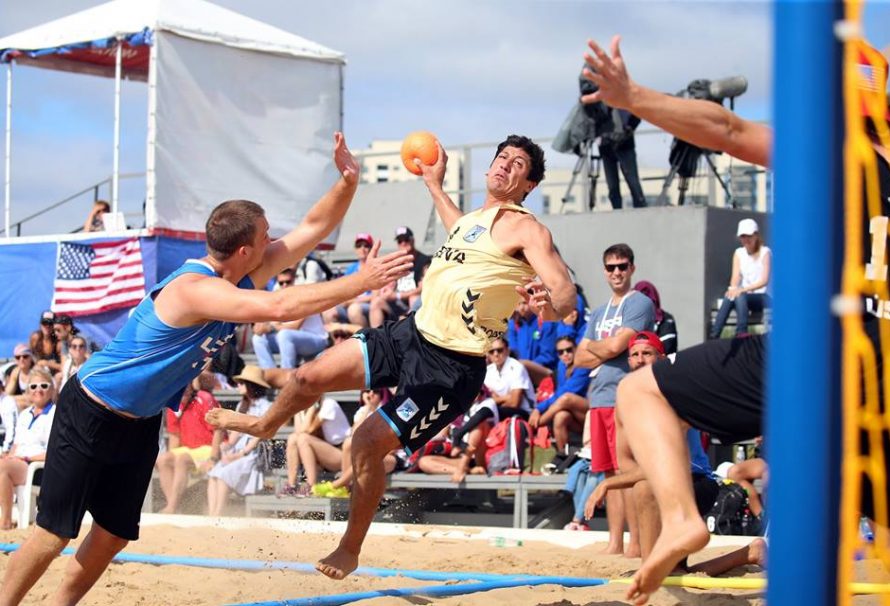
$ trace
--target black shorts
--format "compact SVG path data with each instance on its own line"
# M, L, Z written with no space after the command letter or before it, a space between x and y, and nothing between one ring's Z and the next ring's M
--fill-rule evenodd
M758 335L732 339L714 340L680 351L672 364L669 360L658 361L652 368L658 387L677 414L695 428L715 436L724 444L750 439L762 434L762 423L765 394L765 336Z
M158 452L161 414L148 418L130 419L118 415L96 403L83 390L76 376L66 383L61 393L48 444L44 474L38 499L37 525L61 537L74 538L78 535L85 511L89 511L95 523L115 536L129 540L138 540L141 509Z
M366 388L374 389L398 385L396 396L378 410L399 438L404 448L410 453L416 451L460 415L465 413L478 395L484 381L486 366L484 357L465 354L444 349L426 341L416 329L414 318L413 314L396 322L388 322L376 329L364 329L354 336L363 343Z

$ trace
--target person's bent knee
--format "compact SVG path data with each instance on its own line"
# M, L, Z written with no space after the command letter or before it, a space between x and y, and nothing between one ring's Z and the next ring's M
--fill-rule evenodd
M620 412L621 408L627 408L638 403L641 396L648 394L661 394L651 368L647 366L631 373L627 375L619 382L616 394L616 409Z

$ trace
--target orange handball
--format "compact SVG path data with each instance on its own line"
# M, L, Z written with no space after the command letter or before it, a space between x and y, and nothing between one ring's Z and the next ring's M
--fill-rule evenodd
M437 139L432 133L425 131L416 131L407 135L402 142L401 151L401 158L408 171L418 176L422 174L421 170L413 161L418 158L425 165L434 165L438 159L438 154Z

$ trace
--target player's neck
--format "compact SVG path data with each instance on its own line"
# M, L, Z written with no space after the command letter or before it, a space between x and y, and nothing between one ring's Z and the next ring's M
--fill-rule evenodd
M493 207L500 206L509 205L522 206L522 200L518 201L509 199L504 199L498 198L489 193L483 205L483 210L487 210Z
M217 274L221 278L234 284L237 284L247 274L243 269L235 267L223 261L216 260L212 256L208 255L201 260L211 267Z
M611 299L611 303L613 306L618 305L623 298L632 290L629 286L620 290L613 290L612 298Z

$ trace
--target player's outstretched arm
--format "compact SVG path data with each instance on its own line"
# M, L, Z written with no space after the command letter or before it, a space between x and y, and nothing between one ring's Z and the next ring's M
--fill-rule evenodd
M266 251L263 265L251 274L255 284L264 284L273 276L286 267L292 267L318 245L342 220L352 201L357 188L360 170L358 162L347 147L344 135L337 131L334 135L334 145L333 160L341 176L333 185L310 209L299 225L289 233L271 243Z
M299 285L271 292L260 290L240 289L222 278L202 277L186 281L173 280L165 290L174 288L172 295L179 298L180 308L189 310L189 317L180 317L174 325L187 325L210 319L242 323L251 322L274 321L284 322L299 319L329 309L342 302L351 299L368 290L376 290L410 273L413 269L413 256L409 253L398 251L378 258L380 243L379 239L375 244L362 268L354 274L331 281L307 285Z
M448 159L445 150L437 141L438 155L436 163L429 166L422 163L419 159L414 159L415 163L421 171L424 182L429 190L437 212L447 232L450 232L452 226L463 214L458 207L444 191L443 185Z
M527 299L532 309L545 321L556 321L563 318L576 308L576 288L565 263L553 245L552 236L548 229L532 217L528 216L522 220L519 226L523 255L541 280L516 288L520 295Z
M588 67L584 71L584 76L599 87L598 91L581 97L582 104L601 101L612 107L626 110L684 141L703 148L723 151L737 158L764 166L769 166L772 143L772 131L768 126L742 119L719 104L705 100L680 98L662 93L640 85L631 79L620 50L620 36L614 36L611 42L611 54L606 52L593 40L587 41L590 51L584 57Z

